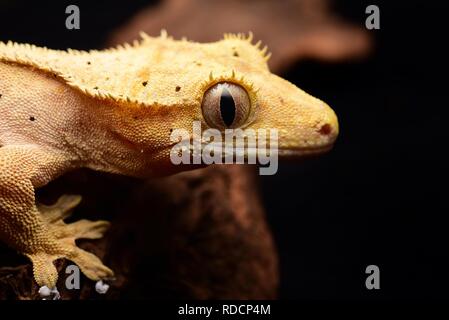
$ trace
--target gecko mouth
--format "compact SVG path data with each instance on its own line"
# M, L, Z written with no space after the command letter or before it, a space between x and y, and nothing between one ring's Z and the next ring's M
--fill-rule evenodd
M223 157L234 155L239 155L246 159L250 157L257 157L261 155L268 157L278 156L282 158L289 159L294 159L318 155L325 153L329 151L333 148L333 144L329 144L321 146L315 147L293 148L282 148L270 149L268 146L266 149L262 150L256 147L236 147L233 145L223 145L219 144L209 143L209 149L219 150ZM203 149L204 148L205 144L202 144Z
M298 148L279 148L278 152L280 157L287 158L296 158L306 156L312 156L322 154L328 152L332 149L334 145L332 144L328 144L330 145L319 146L321 147Z

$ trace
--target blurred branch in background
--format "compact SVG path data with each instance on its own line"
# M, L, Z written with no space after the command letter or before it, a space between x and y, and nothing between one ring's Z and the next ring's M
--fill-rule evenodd
M157 6L152 6L140 12L127 24L119 29L112 36L109 44L117 44L138 38L139 31L144 31L149 34L155 36L159 35L161 28L165 28L169 34L178 39L184 36L191 40L202 42L216 41L222 38L224 33L232 32L236 33L253 31L256 39L268 45L272 55L269 63L271 70L278 72L284 70L294 63L301 59L310 58L332 61L361 57L367 55L372 47L370 38L367 32L359 27L350 24L339 18L332 9L329 0L233 0L167 0L162 2Z

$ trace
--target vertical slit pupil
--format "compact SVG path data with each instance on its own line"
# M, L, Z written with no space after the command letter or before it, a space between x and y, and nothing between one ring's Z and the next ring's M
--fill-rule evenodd
M223 89L221 94L220 103L220 111L222 119L224 123L227 127L231 126L234 121L235 117L235 103L233 98L228 89L224 88Z

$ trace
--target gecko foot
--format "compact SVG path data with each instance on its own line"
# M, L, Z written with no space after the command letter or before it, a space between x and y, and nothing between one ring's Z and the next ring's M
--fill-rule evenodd
M96 281L113 277L113 271L104 265L98 257L93 254L81 249L76 246L75 240L80 238L91 239L96 239L101 238L110 225L108 221L92 221L83 219L72 223L66 224L63 220L68 217L81 200L81 196L74 196L64 195L52 206L38 205L44 224L47 230L46 236L35 251L31 253L25 253L32 260L34 277L39 285L54 288L58 277L57 271L53 263L54 259L65 258L74 262L89 279Z

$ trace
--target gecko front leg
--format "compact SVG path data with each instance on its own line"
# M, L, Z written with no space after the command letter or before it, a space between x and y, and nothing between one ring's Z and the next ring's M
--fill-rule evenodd
M108 227L109 223L105 221L95 221L81 220L67 225L62 221L81 200L79 196L62 196L54 206L45 206L37 204L35 198L35 188L45 185L55 177L68 169L72 161L66 155L50 150L46 150L40 147L28 145L4 146L0 148L0 238L12 247L28 257L32 261L34 277L39 286L46 286L50 288L55 288L58 277L57 271L53 263L55 259L66 258L76 263L87 277L93 280L99 280L112 277L114 272L104 265L98 257L77 247L75 243L75 239L82 238L96 239L101 237Z

